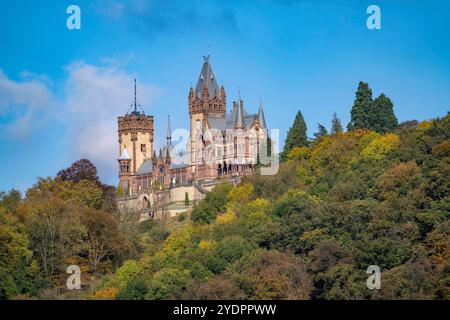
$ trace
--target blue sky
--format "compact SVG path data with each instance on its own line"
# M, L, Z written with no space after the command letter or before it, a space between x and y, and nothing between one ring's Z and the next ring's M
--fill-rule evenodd
M186 128L188 124L187 94L191 83L195 85L202 63L202 56L210 52L214 74L225 86L229 103L236 98L239 86L247 109L256 112L260 95L264 103L267 122L270 127L280 129L281 146L297 110L303 113L311 136L319 122L329 127L334 111L345 125L348 121L355 90L360 80L368 82L376 96L383 92L391 98L399 120L417 119L422 120L444 115L450 110L450 1L379 0L363 1L288 1L255 0L223 1L77 0L1 0L0 5L0 154L0 191L14 187L24 191L33 184L38 176L51 176L81 157L87 157L97 165L102 179L107 183L116 184L117 132L116 117L127 111L132 99L132 78L138 78L138 98L145 112L155 116L155 135L157 146L164 141L167 114L171 114L172 128ZM67 30L66 25L66 7L75 3L81 7L81 30ZM366 26L366 9L371 3L381 7L381 30L369 30Z

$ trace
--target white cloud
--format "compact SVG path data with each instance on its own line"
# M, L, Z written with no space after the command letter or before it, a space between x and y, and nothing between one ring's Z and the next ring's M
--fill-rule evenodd
M44 76L37 76L28 72L23 72L19 81L11 80L0 68L0 133L5 134L13 138L21 138L26 137L29 133L43 124L55 106L48 79Z
M45 76L37 76L27 72L22 74L20 81L11 80L0 68L0 133L7 132L10 137L17 139L25 139L38 130L52 130L51 126L44 126L56 122L66 128L67 152L69 158L75 161L81 158L86 158L92 161L97 167L101 178L110 181L116 176L118 151L117 122L117 117L126 113L133 100L133 75L124 71L117 65L100 67L80 61L71 64L65 67L67 77L63 82L63 93L53 92L49 79ZM138 82L138 102L148 110L153 102L161 95L161 90L152 85L145 84ZM62 168L54 168L56 172Z
M66 67L68 77L65 89L66 93L63 116L71 137L73 158L87 158L94 162L99 170L101 176L108 176L116 173L117 165L116 160L118 156L117 116L125 114L131 104L133 97L133 76L113 67L99 67L81 62L77 62ZM138 101L147 108L161 95L160 90L154 86L138 83Z

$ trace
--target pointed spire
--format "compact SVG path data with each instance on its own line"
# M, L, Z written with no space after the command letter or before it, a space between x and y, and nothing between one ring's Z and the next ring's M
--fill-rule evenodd
M157 161L156 152L157 151L153 150L152 162L155 164Z
M215 77L212 70L210 63L210 56L208 55L203 57L204 59L203 66L196 85L195 90L195 96L203 97L205 91L205 87L208 92L209 96L213 96L215 92L219 93L219 88Z
M162 150L160 147L159 154L159 160L162 160L163 159L163 155Z
M130 107L130 109L133 108L133 110L131 113L131 114L136 115L144 114L144 112L142 111L141 107L137 101L137 88L136 79L134 79L134 100ZM140 110L141 109L141 111L138 111L138 106Z
M168 115L168 119L167 136L167 148L171 148L172 145L171 140L171 128L170 119L170 115Z
M119 160L129 160L131 159L126 148L126 146L123 151L121 157L120 155Z
M244 122L243 103L243 101L239 99L236 112L234 126L235 128L239 128L243 129L245 125Z
M262 100L263 99L260 99L260 103L258 113L258 121L261 127L261 128L266 129L266 125L264 113L263 109Z

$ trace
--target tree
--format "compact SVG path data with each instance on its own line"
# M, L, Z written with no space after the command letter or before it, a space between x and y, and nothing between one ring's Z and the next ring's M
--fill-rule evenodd
M371 125L370 129L382 133L389 132L395 129L398 125L398 121L394 113L392 101L382 93L373 101L373 105L371 115Z
M372 98L372 92L368 84L364 82L360 82L357 90L354 104L351 111L351 120L348 126L348 130L361 129L367 129L382 133L391 131L398 126L398 122L393 110L393 104L391 100L382 93L374 101Z
M87 236L85 240L86 249L92 270L95 271L100 263L107 256L116 257L126 250L128 244L117 223L113 217L108 213L97 210L88 209L83 211L81 221L87 230Z
M21 192L15 189L11 189L8 193L2 192L0 192L0 206L2 206L6 211L7 212L11 213L15 211L19 205L21 200Z
M217 243L213 250L211 255L207 258L205 263L208 269L215 274L219 274L225 271L226 268L232 263L236 261L252 248L251 244L247 240L242 237L238 236L230 236L232 237L227 237Z
M245 293L230 279L223 276L216 276L209 279L206 283L197 282L193 285L189 287L186 293L183 298L185 299L206 300L242 300L246 298Z
M356 97L353 106L351 110L351 120L348 126L348 130L352 130L360 128L369 128L370 124L369 115L373 100L372 97L372 92L368 84L361 81L356 92Z
M222 183L215 186L211 191L207 193L205 197L201 202L194 206L191 216L191 219L195 222L208 223L214 219L218 213L224 213L226 209L226 205L228 200L228 194L232 188L232 185L228 183Z
M1 204L0 207L0 299L8 299L20 294L29 294L34 292L34 279L37 274L37 270L35 261L32 257L32 252L29 248L29 241L23 225L15 218L8 214L3 214Z
M321 138L327 135L328 134L327 130L324 126L319 123L318 122L318 127L316 128L318 128L316 133L314 133L314 137L316 140Z
M288 158L288 155L291 149L295 147L300 147L308 145L308 141L306 133L307 127L303 117L301 111L298 111L295 118L294 122L292 126L289 130L287 134L283 151L281 154L281 160L285 162Z
M123 289L118 292L117 299L120 300L144 300L146 295L148 292L148 283L142 278L140 277L130 280Z
M333 115L331 130L331 134L335 134L343 132L343 130L341 122L337 116L336 111Z
M244 290L247 293L248 299L266 300L270 299L279 300L283 299L296 300L308 299L310 297L313 287L311 276L307 272L307 267L302 259L290 253L284 253L274 250L262 250L251 253L245 257L247 261L238 261L243 262L232 266L228 273L230 273L234 279Z
M64 181L71 181L76 183L82 180L89 180L94 181L100 184L98 175L97 174L97 170L95 166L89 160L85 159L81 159L72 164L69 168L64 169L58 172L57 177Z
M185 193L185 197L184 202L185 206L188 206L190 202L189 199L189 195L186 191Z
M80 221L77 208L66 204L57 198L52 197L47 199L43 199L29 204L31 208L27 216L26 221L27 231L29 235L32 249L36 256L45 276L49 280L58 272L63 270L65 260L70 256L79 252L83 244L82 240L85 233L85 230Z
M156 273L154 275L150 282L149 289L146 299L158 300L162 300L166 299L173 298L180 295L189 285L192 279L188 270L177 268L179 267L172 267L168 268L164 268Z

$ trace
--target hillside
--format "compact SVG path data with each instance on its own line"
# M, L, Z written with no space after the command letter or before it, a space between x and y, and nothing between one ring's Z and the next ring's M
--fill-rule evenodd
M450 115L438 120L403 124L392 133L380 134L365 130L358 130L319 137L310 147L293 148L277 175L265 177L255 174L236 187L226 184L218 185L194 210L190 220L186 219L172 232L162 235L160 225L151 225L145 235L145 251L140 259L128 261L116 271L116 275L106 278L91 298L113 297L124 299L170 299L177 298L202 299L450 299L450 236L449 160L450 150ZM367 270L368 265L378 265L382 273L381 289L372 291L366 288Z
M307 146L291 148L275 176L262 176L256 173L235 186L225 183L218 185L194 209L190 217L184 214L163 223L154 221L139 222L135 213L119 213L115 205L115 189L104 185L98 180L94 166L87 160L78 161L70 168L60 171L56 178L40 178L22 199L19 192L2 193L0 198L0 297L11 299L45 298L56 299L401 299L450 299L450 200L449 196L450 114L442 118L421 123L411 122L401 124L394 130L384 134L362 129L319 135ZM67 277L66 267L73 264L80 266L82 274L82 290L67 290L65 286ZM378 265L382 273L380 290L369 290L366 285L368 265Z

